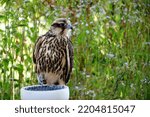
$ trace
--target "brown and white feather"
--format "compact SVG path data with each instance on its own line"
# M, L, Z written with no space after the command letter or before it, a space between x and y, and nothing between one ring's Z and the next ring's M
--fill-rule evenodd
M59 33L61 32L60 29L55 29L57 28L52 27L46 34L38 38L35 45L33 55L33 60L35 64L35 70L38 75L42 75L46 83L50 85L55 84L63 85L67 83L70 77L71 71L72 73L73 61L73 48L70 37L68 37L65 28L63 33ZM56 31L59 30L59 32Z

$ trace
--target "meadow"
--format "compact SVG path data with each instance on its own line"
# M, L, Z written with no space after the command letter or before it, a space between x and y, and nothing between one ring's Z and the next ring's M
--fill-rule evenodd
M75 100L90 100L107 100L146 100L150 99L150 0L56 0L1 0L0 3L0 100L15 100L20 99L20 87L37 84L36 76L32 59L33 47L38 36L45 34L49 29L52 22L57 18L64 17L70 19L74 28L72 35L72 41L74 48L74 68L69 83L67 84L70 88L70 99Z

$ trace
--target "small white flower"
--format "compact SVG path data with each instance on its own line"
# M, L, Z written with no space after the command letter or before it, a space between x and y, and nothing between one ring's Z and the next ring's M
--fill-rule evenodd
M72 68L72 71L75 71L75 68Z
M113 27L114 26L117 24L115 22L111 20L110 23Z
M106 14L105 10L102 8L99 9L100 13L102 13L104 16Z
M86 78L90 78L90 75L86 75Z
M21 21L25 19L21 17L20 18L19 16L19 21Z
M81 13L77 13L76 16L78 19L81 15Z
M147 45L150 45L150 42L146 42L143 44Z
M82 71L82 75L85 75L87 73L83 72Z
M114 58L115 56L116 55L110 53L105 55L109 58Z
M127 12L129 10L126 8L125 7L124 12Z
M86 34L89 34L90 33L89 30L86 30Z
M106 19L110 19L110 16L106 16Z
M85 22L81 22L81 25L85 24L83 23Z
M87 95L91 95L93 97L97 96L96 95L94 91L92 90L90 90L86 92Z
M80 86L75 86L75 88L74 86L75 90L83 90L85 88Z
M74 88L78 90L80 88L78 86L74 86L76 87Z
M128 63L126 62L123 64L127 67L128 67Z
M55 16L58 16L58 13L55 13Z
M124 86L125 86L125 83L123 82L120 83Z
M94 32L94 35L97 35L97 32Z
M23 9L21 7L19 10L20 13L23 13Z
M134 86L133 82L130 86L132 89Z

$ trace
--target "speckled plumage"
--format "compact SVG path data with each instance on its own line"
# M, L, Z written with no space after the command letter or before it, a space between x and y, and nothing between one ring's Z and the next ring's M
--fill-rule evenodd
M45 84L51 85L55 84L56 85L65 85L68 81L70 77L71 71L72 73L73 61L73 47L71 41L70 35L69 34L72 27L70 25L70 21L67 21L69 20L62 18L58 18L60 19L55 20L50 29L47 33L39 37L35 45L33 55L33 60L35 64L35 70L37 74L40 81L41 82ZM40 80L42 79L43 81Z

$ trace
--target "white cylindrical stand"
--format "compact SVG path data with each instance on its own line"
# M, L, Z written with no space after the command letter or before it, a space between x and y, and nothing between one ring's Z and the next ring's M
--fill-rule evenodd
M68 86L54 85L51 86L47 85L35 85L31 86L28 86L21 88L21 99L24 100L68 100L69 98L69 88Z

